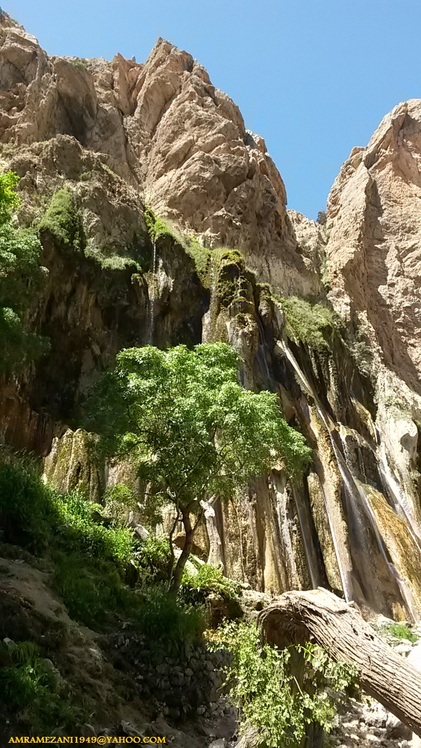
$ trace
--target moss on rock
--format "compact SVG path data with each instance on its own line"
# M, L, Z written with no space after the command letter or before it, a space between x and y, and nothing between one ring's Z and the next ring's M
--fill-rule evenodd
M315 350L322 351L331 347L329 340L333 332L338 326L338 321L333 311L320 304L313 304L303 299L296 297L291 297L287 298L282 298L277 300L280 304L284 312L286 320L286 333L289 338L297 343L302 342Z
M85 240L80 212L77 208L74 196L68 189L64 188L55 192L45 213L39 224L39 228L40 232L48 231L59 244L77 251L83 250L85 245Z

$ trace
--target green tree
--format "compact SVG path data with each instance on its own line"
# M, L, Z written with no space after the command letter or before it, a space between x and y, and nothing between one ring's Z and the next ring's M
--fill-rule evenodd
M16 193L16 189L19 182L19 177L15 172L9 171L0 175L0 225L1 225L10 220L14 210L18 208L20 204L20 198Z
M0 175L0 345L2 352L0 367L0 372L6 372L21 366L41 353L46 348L46 341L25 329L24 315L29 303L39 288L43 277L43 272L39 264L40 242L33 230L15 227L11 221L13 212L20 204L20 200L15 191L19 180L18 176L11 171Z
M184 567L192 548L195 531L202 517L205 505L216 497L225 498L231 496L235 490L263 474L281 461L290 475L301 473L309 459L310 452L302 435L288 426L281 416L276 396L268 392L254 393L243 388L238 382L238 357L234 350L225 343L197 345L194 350L179 346L164 352L151 346L123 350L117 356L115 368L104 375L94 388L87 404L89 414L88 427L98 432L106 453L133 460L140 477L147 481L149 496L157 506L172 501L176 511L176 519L170 541L178 521L183 523L185 534L184 547L174 568L174 551L170 588L172 592L178 592Z

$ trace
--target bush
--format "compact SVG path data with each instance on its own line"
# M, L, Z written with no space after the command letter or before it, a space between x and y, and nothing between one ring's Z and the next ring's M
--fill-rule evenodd
M92 557L99 557L125 565L129 560L133 550L133 537L128 529L116 527L106 527L95 519L94 515L98 516L102 507L87 501L79 493L60 494L43 483L34 463L28 459L18 459L4 449L0 455L0 522L6 533L6 540L38 551L48 543L68 549L83 552Z
M142 602L137 615L136 627L148 640L153 642L157 657L162 657L163 654L182 655L185 650L201 640L205 627L205 618L204 611L199 607L194 607L185 606L173 596L168 594L165 586L157 586L146 591L142 596Z
M155 215L151 208L146 207L144 212L144 216L147 229L152 242L156 242L160 238L169 237L177 241L177 239L171 227L163 220Z
M56 241L66 247L79 251L84 249L85 243L81 217L75 203L75 198L68 189L64 188L57 191L53 196L44 216L41 220L39 226L40 232L49 231Z
M40 550L46 544L50 531L48 520L49 511L51 500L51 491L42 483L33 463L26 459L21 459L19 462L4 447L0 449L0 526L5 533L6 542L17 544L35 551Z
M51 502L52 522L55 529L55 541L67 549L78 551L93 557L117 562L121 565L127 564L131 557L133 550L133 538L131 532L125 528L104 526L94 518L94 514L101 518L100 514L102 507L89 502L82 496L76 492L66 495L62 495L50 492Z
M5 532L5 540L22 546L36 552L48 549L54 568L54 583L68 609L71 616L87 625L101 625L108 620L110 611L130 613L139 603L122 582L122 573L133 553L134 543L132 533L126 528L104 526L101 522L100 507L87 501L79 493L61 494L44 485L31 460L18 460L13 456L4 452L0 460L0 524Z
M19 177L15 172L9 171L0 175L0 226L9 221L12 215L13 211L17 209L20 205L20 198L16 193L16 189L19 183Z
M96 630L104 630L109 623L117 616L131 616L135 617L138 605L138 598L124 584L116 566L109 562L98 559L93 560L82 553L55 550L52 556L54 564L53 582L65 605L70 616L74 619Z
M116 526L126 526L128 521L128 516L129 512L137 507L138 498L134 490L122 483L109 488L105 492L103 500L105 505L104 512L112 521Z
M231 653L232 660L227 670L226 686L235 705L239 708L243 732L249 727L257 729L259 736L258 748L277 748L281 746L299 746L310 724L316 723L328 731L332 724L338 702L349 685L353 683L354 673L348 668L331 660L319 646L311 645L304 647L279 649L262 643L259 630L254 623L227 623L213 638L212 649L224 647ZM298 674L303 660L306 666L303 678Z
M192 603L199 602L204 603L210 593L215 593L228 600L238 600L241 590L238 584L224 576L220 569L208 564L201 564L198 568L197 574L190 574L185 571L183 577L181 592L183 599Z
M170 543L168 538L158 538L150 534L147 539L141 544L140 548L136 554L136 561L139 567L141 582L144 585L149 585L158 582L168 581L171 559Z

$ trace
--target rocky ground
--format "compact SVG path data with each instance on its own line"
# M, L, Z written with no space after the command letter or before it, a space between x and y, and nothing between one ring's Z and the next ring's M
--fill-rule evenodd
M180 664L167 657L156 669L150 666L147 644L143 639L121 631L111 635L98 634L72 620L49 584L49 568L40 560L38 566L20 550L3 545L0 561L0 595L3 614L0 623L0 638L7 643L15 637L17 641L32 638L48 656L46 660L72 692L83 693L83 700L92 706L93 720L79 725L74 733L86 736L110 735L131 736L165 735L174 748L252 748L258 744L253 730L239 739L237 712L220 692L222 677L220 672L223 656L218 652L210 655L201 648L186 654L186 662ZM411 735L405 727L379 704L367 698L358 701L351 698L342 709L327 744L333 748L349 748L356 746L375 748L409 748ZM244 593L246 614L253 617L267 600L265 596L246 589ZM412 644L389 636L389 640L405 657L411 650ZM15 728L4 720L0 728L0 739L6 740ZM21 556L12 560L4 556L11 554Z

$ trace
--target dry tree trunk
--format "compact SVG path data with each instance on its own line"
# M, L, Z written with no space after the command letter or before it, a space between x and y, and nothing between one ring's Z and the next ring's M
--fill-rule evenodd
M265 637L269 642L282 647L292 643L304 643L310 639L321 645L332 658L357 667L360 686L421 737L421 672L413 667L380 638L354 607L324 589L310 591L292 591L284 594L259 614L259 622Z

